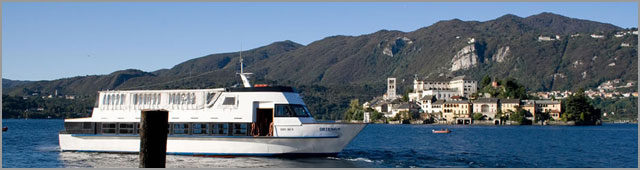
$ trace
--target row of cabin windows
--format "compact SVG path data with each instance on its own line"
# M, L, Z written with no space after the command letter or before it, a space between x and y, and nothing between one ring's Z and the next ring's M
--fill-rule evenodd
M161 100L161 95L157 93L150 93L148 94L133 94L133 104L136 105L156 105L160 104Z
M132 94L132 100L134 105L157 105L161 103L162 99L161 94L157 93L150 93L148 94ZM169 95L169 104L196 104L196 97L195 93L173 93ZM121 105L125 104L126 98L126 94L107 94L103 96L102 103L104 105ZM209 93L207 97L207 101L209 102L212 100L214 93Z
M105 105L122 105L125 103L126 95L124 94L105 94L104 96L103 94L102 104Z
M172 93L170 94L169 95L169 104L195 104L196 102L196 98L195 93Z
M249 124L245 123L170 123L170 126L168 128L169 134L178 135L212 135L227 136L225 135L237 136L248 135L248 130ZM102 123L100 133L105 134L139 134L139 123Z

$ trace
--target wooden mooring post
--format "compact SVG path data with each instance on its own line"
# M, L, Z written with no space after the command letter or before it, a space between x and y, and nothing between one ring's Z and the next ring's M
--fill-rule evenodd
M140 131L140 137L139 168L165 168L166 158L166 151L168 128L168 111L164 110L142 110L141 114Z

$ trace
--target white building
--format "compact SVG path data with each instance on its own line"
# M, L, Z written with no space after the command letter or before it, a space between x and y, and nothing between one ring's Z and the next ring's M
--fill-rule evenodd
M423 97L417 102L420 106L422 110L426 113L433 113L433 105L436 100L437 99L433 96L431 95L427 95Z
M488 120L492 120L495 118L496 114L500 108L500 106L498 103L498 99L494 98L483 98L477 100L473 102L473 113L480 113L487 117L485 118Z
M554 41L557 40L550 37L546 36L539 36L538 39L538 41Z
M438 100L447 100L454 96L460 96L467 97L471 94L477 92L477 82L464 76L459 76L451 79L438 77L434 79L425 79L423 80L415 79L414 82L413 92L409 94L410 101L417 101L428 95L434 96Z
M604 35L591 34L591 37L594 38L599 38L597 39L601 38L604 38Z

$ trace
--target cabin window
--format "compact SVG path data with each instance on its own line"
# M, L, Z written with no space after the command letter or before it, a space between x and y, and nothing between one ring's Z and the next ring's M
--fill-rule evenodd
M208 93L207 94L206 103L211 103L213 99L213 98L215 95L215 93L210 92Z
M224 102L223 100L223 105L235 105L235 97L225 97Z
M291 106L297 117L308 117L310 116L309 112L306 107L305 107L301 105L291 105Z
M243 123L241 124L234 124L233 131L233 135L247 135L247 124Z
M226 135L227 133L228 128L228 124L224 123L212 123L211 130L211 134L214 135Z
M177 103L175 99L175 95L176 97L175 93L171 94L170 94L169 98L170 102L169 100L170 104L176 104Z
M102 133L107 134L115 134L116 132L116 123L103 123L102 126Z
M189 124L185 123L175 123L173 126L173 134L188 134L189 132Z
M149 99L150 97L149 104L155 104L156 100L156 98L155 94L149 94Z
M138 102L137 98L137 94L133 94L132 98L134 106L135 105L137 105L137 100Z
M83 122L83 129L93 129L93 123L91 122Z
M276 105L275 117L291 117L293 115L287 106L288 105Z
M192 93L191 96L191 104L195 104L196 100L196 96L195 93Z
M181 104L180 94L176 94L178 93L174 94L174 104Z
M161 104L161 98L162 100L161 94L157 94L157 104Z
M134 123L120 123L119 126L119 134L133 134L135 129L134 128Z
M310 117L309 111L308 110L305 106L301 105L294 104L290 105L278 104L277 103L275 113L275 117Z
M120 100L121 98L120 103L122 106L124 103L126 98L125 94L121 94Z
M207 132L208 128L208 124L198 123L194 123L192 126L192 134L204 134L206 135L208 131Z
M185 104L186 102L186 96L184 93L180 95L180 104Z

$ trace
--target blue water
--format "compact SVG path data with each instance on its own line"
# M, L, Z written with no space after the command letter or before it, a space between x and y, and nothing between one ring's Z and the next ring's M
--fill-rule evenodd
M308 167L480 167L490 168L495 167L526 167L530 168L557 167L638 168L638 129L636 124L607 124L600 126L453 126L431 125L395 125L373 124L367 126L343 151L335 157L305 158L275 158L253 157L223 158L199 157L167 155L167 167L176 168L238 167L245 168ZM71 152L59 152L57 133L64 128L61 120L20 120L10 119L1 121L3 126L8 126L9 130L2 134L2 168L63 167L138 167L138 154L81 153ZM453 131L449 134L432 134L431 130L446 127Z

